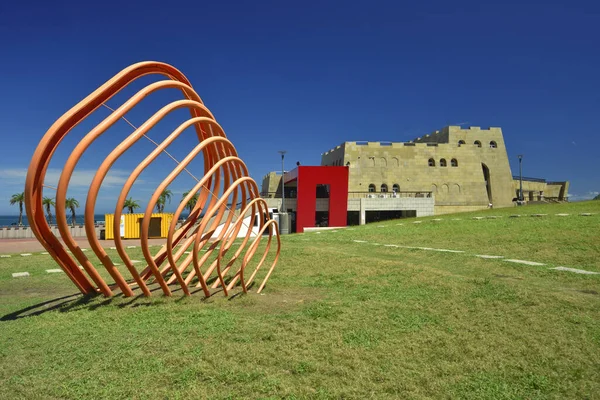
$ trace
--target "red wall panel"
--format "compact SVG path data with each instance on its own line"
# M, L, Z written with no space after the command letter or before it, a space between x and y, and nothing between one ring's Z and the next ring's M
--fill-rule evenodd
M348 175L348 167L318 166L300 166L294 171L290 171L289 175L286 174L286 180L297 180L297 202L296 231L299 233L303 232L305 227L315 227L316 200L316 188L318 184L329 185L329 226L347 226Z

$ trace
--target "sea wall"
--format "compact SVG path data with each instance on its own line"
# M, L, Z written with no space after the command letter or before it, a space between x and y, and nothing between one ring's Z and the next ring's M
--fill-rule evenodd
M36 238L31 228L27 226L21 227L4 227L0 228L0 239L15 239ZM75 225L75 227L69 226L71 237L86 237L85 229L84 225ZM104 230L104 225L95 225L96 236L100 239L100 233L101 229ZM52 226L51 229L55 236L60 237L60 234L56 226Z

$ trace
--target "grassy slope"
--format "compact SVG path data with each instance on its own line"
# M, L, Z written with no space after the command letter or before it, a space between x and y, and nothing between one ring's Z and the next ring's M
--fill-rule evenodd
M217 295L209 299L175 297L86 299L77 296L58 301L60 308L34 316L0 321L0 398L366 398L597 398L600 386L600 275L584 275L548 270L550 266L565 266L600 271L600 201L556 206L537 206L444 216L442 222L423 217L421 224L412 224L413 220L391 221L330 233L285 236L281 262L263 295L248 295L229 300ZM0 318L48 300L76 293L64 275L44 275L45 268L55 268L46 256L38 255L0 260ZM529 266L476 258L471 254L490 254L548 263L548 266ZM465 250L459 254L377 246L373 243ZM548 217L508 219L513 214L549 213ZM30 278L12 279L9 273L26 270L33 274ZM500 219L472 220L472 215L499 215ZM142 259L138 249L131 249L132 257ZM591 217L576 216L585 211L597 213ZM561 211L575 215L557 218ZM44 311L42 305L31 311Z

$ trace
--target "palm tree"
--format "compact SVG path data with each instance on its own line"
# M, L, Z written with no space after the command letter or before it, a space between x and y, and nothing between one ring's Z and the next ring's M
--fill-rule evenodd
M135 210L136 209L141 207L138 201L137 200L133 200L131 197L125 201L124 204L124 209L127 208L129 212L129 213L133 213Z
M196 204L198 200L198 193L195 193L191 199L186 203L186 207L185 208L189 210L189 213L191 213ZM182 198L185 199L185 198L189 193L189 191L187 191L183 193Z
M165 189L161 194L158 200L156 205L158 213L160 213L164 212L165 205L167 201L170 203L172 196L172 191L168 189Z
M71 211L71 223L74 228L76 221L76 216L75 209L79 207L79 202L74 198L67 198L65 202L65 207Z
M53 199L48 197L44 197L43 202L42 202L45 207L47 216L48 223L51 224L52 220L52 218L51 207L55 206L55 203Z
M10 200L10 205L18 204L20 212L19 216L18 225L20 226L24 225L22 223L22 218L24 201L25 197L24 196L24 192L20 193L13 194Z

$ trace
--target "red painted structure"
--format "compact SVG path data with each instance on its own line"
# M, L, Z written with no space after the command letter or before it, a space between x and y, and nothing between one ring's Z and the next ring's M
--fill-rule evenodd
M341 166L337 167L331 166L300 166L295 169L285 174L284 179L286 187L290 183L295 182L297 187L296 233L302 233L305 227L315 227L316 203L316 197L317 185L329 185L329 227L342 227L347 226L348 177L349 175L349 167Z

